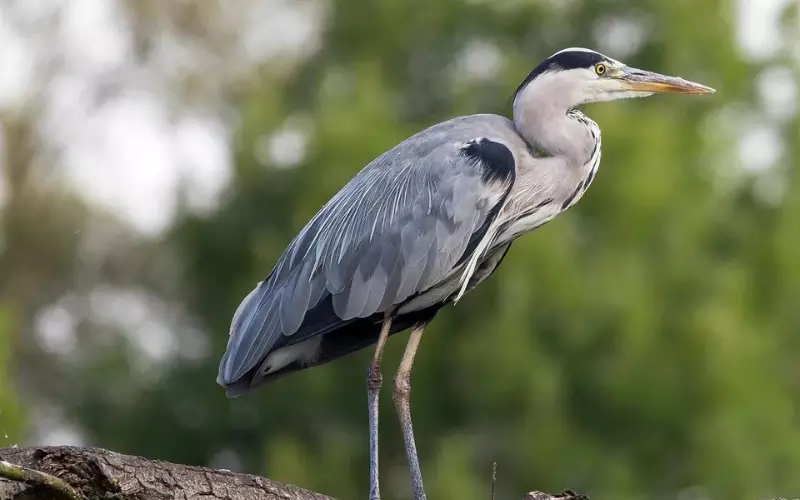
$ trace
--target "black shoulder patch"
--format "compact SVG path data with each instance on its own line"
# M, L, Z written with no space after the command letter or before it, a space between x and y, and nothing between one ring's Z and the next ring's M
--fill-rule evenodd
M509 149L504 145L486 138L480 138L468 142L461 150L461 154L473 160L481 165L482 169L482 179L486 182L509 182L515 177L515 161L513 155Z

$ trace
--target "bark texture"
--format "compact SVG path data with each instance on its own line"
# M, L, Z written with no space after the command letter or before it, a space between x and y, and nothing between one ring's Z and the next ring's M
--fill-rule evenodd
M121 454L99 448L60 446L61 447L0 448L0 500L245 500L334 500L325 495L257 476L201 467L183 465ZM584 496L567 491L554 495L538 492L527 493L524 500L589 500Z
M17 449L0 449L0 460L58 478L69 485L80 497L89 500L169 500L173 499L238 500L333 500L324 495L256 476L214 469L177 464L121 454L97 448L81 448L64 446ZM0 500L12 500L45 499L64 500L67 495L55 488L33 481L0 479Z

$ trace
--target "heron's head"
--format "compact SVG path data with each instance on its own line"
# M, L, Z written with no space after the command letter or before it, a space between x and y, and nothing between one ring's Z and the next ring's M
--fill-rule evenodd
M558 52L546 59L533 70L515 92L515 102L528 93L526 100L533 98L540 104L547 102L570 108L586 103L647 96L657 93L704 94L713 93L714 89L676 77L668 76L632 67L592 50L581 48L570 48Z

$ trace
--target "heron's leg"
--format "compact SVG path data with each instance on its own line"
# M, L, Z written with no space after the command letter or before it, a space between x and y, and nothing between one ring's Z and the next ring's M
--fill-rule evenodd
M369 415L369 450L370 472L370 500L380 500L378 456L378 424L379 394L382 383L381 362L385 344L391 328L391 311L386 311L372 361L368 370L367 379Z
M406 451L411 475L414 500L425 500L426 496L423 485L422 477L414 439L410 409L410 395L411 389L410 374L416 352L426 323L418 323L413 327L402 359L395 380L393 398L400 421L404 438Z

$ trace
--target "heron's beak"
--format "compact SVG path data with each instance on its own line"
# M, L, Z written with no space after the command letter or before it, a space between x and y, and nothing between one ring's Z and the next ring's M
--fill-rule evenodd
M710 94L715 92L715 89L677 77L673 77L629 67L623 67L610 77L621 81L626 90L644 92L667 93L696 94Z

